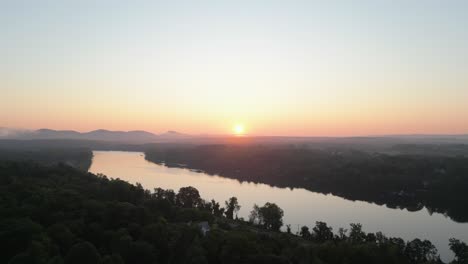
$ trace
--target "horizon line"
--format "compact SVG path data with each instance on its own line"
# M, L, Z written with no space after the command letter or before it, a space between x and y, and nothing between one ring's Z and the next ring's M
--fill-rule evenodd
M367 138L371 137L378 138L387 137L385 138L398 137L441 137L445 136L449 137L464 136L468 136L468 132L464 133L414 133L380 134L345 135L338 135L334 136L330 135L271 135L248 133L242 135L238 135L226 133L222 134L200 133L191 134L169 129L162 132L154 132L142 129L124 130L113 130L101 128L90 130L59 129L46 128L44 127L36 129L32 129L0 126L0 129L7 129L26 132L33 132L41 130L61 131L74 132L82 134L99 131L118 132L122 132L126 133L133 132L143 132L152 134L156 136L171 132L196 137L232 137L243 138L266 137L293 138Z

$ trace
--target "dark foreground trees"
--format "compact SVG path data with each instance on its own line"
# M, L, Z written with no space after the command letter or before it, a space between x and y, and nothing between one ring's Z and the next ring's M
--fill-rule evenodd
M68 251L65 258L65 263L70 264L80 264L84 263L91 264L97 264L99 263L101 258L99 253L93 244L92 244L88 242L81 242L74 244Z
M240 210L241 206L240 206L236 197L232 197L227 201L225 203L226 208L225 210L225 214L228 219L233 219L235 213L236 215L239 210Z
M318 221L313 229L313 231L315 235L315 239L320 242L323 242L331 240L334 238L334 235L332 231L332 228L328 226L327 225L325 222L322 222Z
M437 253L430 242L418 240L407 243L400 239L386 237L382 234L364 234L360 225L353 225L349 234L342 229L336 236L325 223L318 222L311 232L304 227L302 237L277 231L282 225L283 211L276 204L268 203L254 210L259 226L238 220L232 220L222 216L223 210L216 201L204 202L194 188L183 188L177 193L171 190L156 189L153 193L143 189L141 185L134 185L118 180L82 172L66 166L44 167L29 163L0 162L0 263L26 263L49 264L88 263L110 264L135 263L142 264L165 263L253 263L257 264L264 263L349 263L438 263ZM457 257L456 263L462 263L466 258L466 244L453 239L451 245ZM237 204L231 198L228 204ZM201 227L210 228L203 233Z
M279 231L283 224L283 219L284 214L283 210L276 205L277 204L267 202L264 206L260 207L256 205L254 205L253 209L250 214L249 219L251 223L257 224L268 230Z
M190 187L183 187L181 188L176 196L176 202L179 206L187 208L194 208L200 206L201 202L201 198L199 193L197 189L193 187L189 186Z
M455 258L454 263L459 264L468 264L468 246L466 243L462 242L458 239L452 238L449 242L450 249L454 252L455 256Z

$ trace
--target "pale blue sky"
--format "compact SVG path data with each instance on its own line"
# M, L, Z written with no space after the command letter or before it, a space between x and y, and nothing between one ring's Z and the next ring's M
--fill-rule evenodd
M0 1L0 90L0 126L88 130L101 127L121 130L142 129L156 132L171 129L192 133L226 133L234 123L243 122L251 134L292 135L349 135L403 133L468 133L468 1L203 1Z

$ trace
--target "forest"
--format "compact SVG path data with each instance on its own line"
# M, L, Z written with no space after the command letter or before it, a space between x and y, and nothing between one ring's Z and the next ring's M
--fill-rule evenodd
M253 208L249 219L238 219L235 214L240 207L235 196L222 203L203 200L195 188L186 186L178 191L157 189L152 191L146 190L139 184L133 185L118 179L110 179L103 175L93 175L61 163L57 165L45 166L33 162L1 161L0 166L0 242L1 246L0 263L90 263L141 263L350 263L441 263L436 249L429 241L416 239L406 242L399 238L386 237L383 233L365 233L359 223L350 224L349 230L341 229L335 232L325 223L318 221L314 227L303 226L298 234L293 234L289 226L281 233L283 211L276 204L268 203ZM447 242L456 255L453 263L467 263L468 245L453 238Z
M391 154L361 151L353 149L340 148L318 149L294 145L273 146L269 145L202 145L198 146L178 146L152 148L145 152L147 160L168 166L179 167L181 166L243 181L267 184L280 187L303 188L316 192L335 195L351 200L361 200L387 206L393 208L405 208L411 211L416 211L426 207L429 211L445 214L456 222L468 222L468 197L464 194L468 188L468 157L461 155L441 155Z
M55 147L43 146L32 148L22 147L22 145L16 144L10 147L5 148L0 140L0 160L7 161L32 161L46 166L57 165L61 163L67 164L69 166L74 167L83 171L87 171L91 165L93 155L90 148L80 147Z

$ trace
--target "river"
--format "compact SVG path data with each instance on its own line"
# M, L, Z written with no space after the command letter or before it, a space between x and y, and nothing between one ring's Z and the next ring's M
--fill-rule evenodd
M158 187L178 191L180 187L192 186L198 189L203 199L208 200L214 199L224 206L224 201L233 196L237 197L241 208L237 216L247 218L254 204L262 205L267 202L274 202L284 210L284 224L290 224L293 232L297 231L301 226L306 225L312 228L316 221L322 221L333 227L335 234L340 226L349 229L349 223L361 223L365 232L374 232L381 231L388 236L400 237L406 240L417 238L430 240L437 248L443 260L447 262L452 259L453 255L448 246L448 241L452 236L468 243L468 223L458 223L443 215L436 213L430 214L425 208L416 212L410 212L405 209L394 209L366 202L348 200L335 196L316 193L303 189L278 188L263 184L257 184L239 181L219 176L214 176L181 168L171 168L156 164L145 160L144 153L138 152L103 151L94 151L93 161L89 171L93 173L101 173L113 178L118 178L133 183L141 183L144 188L151 190Z

